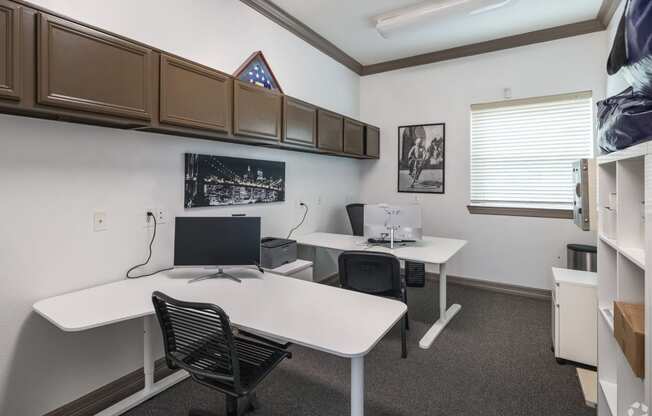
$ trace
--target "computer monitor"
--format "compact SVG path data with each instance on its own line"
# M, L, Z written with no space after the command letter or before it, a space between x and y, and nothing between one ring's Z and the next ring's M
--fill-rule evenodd
M377 205L365 205L364 210L364 236L368 239L383 242L390 242L391 230L394 229L394 242L422 240L422 232L421 207L418 205L392 206L385 204Z
M177 217L175 223L174 262L175 267L186 266L211 266L215 267L257 265L260 261L261 221L259 217Z

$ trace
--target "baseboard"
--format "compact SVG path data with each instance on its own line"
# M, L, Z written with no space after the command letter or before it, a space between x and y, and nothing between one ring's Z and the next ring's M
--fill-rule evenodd
M45 416L92 416L139 391L144 388L144 376L143 369L141 368L91 392L44 415ZM165 360L163 358L156 361L155 366L155 381L165 378L175 372L167 367Z
M541 300L545 300L550 301L552 297L550 290L531 288L523 286L500 283L462 277L457 276L447 275L447 282L449 283L505 294ZM335 285L339 283L339 277L336 272L320 281L319 283L330 285ZM439 273L426 273L426 278L430 280L439 281Z
M541 300L545 300L549 301L553 298L550 290L533 288L522 286L488 281L450 275L447 275L447 283L454 284L500 293ZM427 273L425 278L432 280L439 280L439 273Z

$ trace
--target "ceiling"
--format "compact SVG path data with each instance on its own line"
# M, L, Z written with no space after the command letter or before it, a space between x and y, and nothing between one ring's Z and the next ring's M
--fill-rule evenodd
M422 3L417 0L273 0L276 5L332 43L338 48L363 65L369 65L448 49L564 25L596 19L604 0L515 0L507 6L500 9L473 16L468 15L443 18L435 22L420 25L392 39L383 39L375 29L373 17L404 7Z

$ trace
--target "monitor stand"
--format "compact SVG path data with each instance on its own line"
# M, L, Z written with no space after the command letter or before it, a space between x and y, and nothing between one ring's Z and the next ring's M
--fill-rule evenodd
M191 279L188 283L192 283L196 282L210 279L225 278L231 279L241 284L242 280L238 278L225 272L222 268L218 268L218 269L217 273L213 273L208 275L206 275Z

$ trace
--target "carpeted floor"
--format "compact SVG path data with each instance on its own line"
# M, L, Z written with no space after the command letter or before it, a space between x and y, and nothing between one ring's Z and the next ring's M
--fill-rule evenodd
M551 351L550 306L548 302L534 300L455 285L449 285L448 303L461 303L462 309L429 350L419 350L418 342L434 317L438 297L432 281L426 289L409 289L409 306L411 324L408 359L400 359L400 331L395 327L367 357L365 363L366 398L365 413L370 416L509 416L513 415L570 416L595 415L596 411L585 406L574 366L558 366ZM258 387L257 393L262 405L252 416L288 415L309 416L343 416L349 414L349 361L297 346L292 348L294 358L283 363ZM221 394L187 381L185 381L127 413L128 416L186 416L191 407L212 411L216 415L224 415L224 399Z

